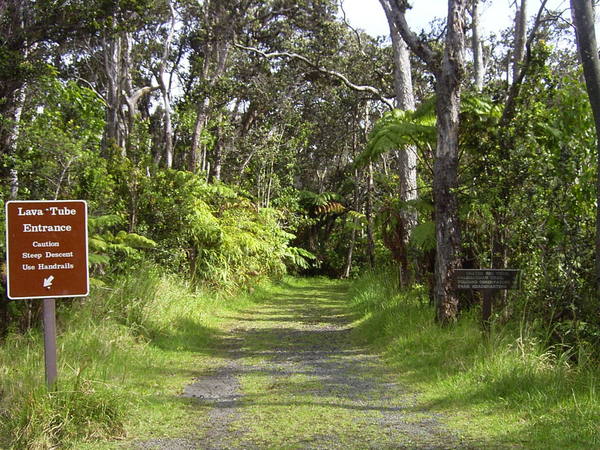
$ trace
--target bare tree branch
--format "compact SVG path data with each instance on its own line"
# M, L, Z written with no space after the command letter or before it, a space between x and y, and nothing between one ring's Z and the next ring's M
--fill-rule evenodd
M104 106L107 106L107 102L105 97L94 87L94 85L87 80L81 77L77 76L76 75L75 79L80 82L84 83L97 97L102 102Z
M346 12L344 8L344 0L340 0L340 2L339 7L342 13L342 19L345 25L353 32L356 37L359 48L359 50L363 56L367 57L366 53L364 52L363 47L362 40L360 34L348 21Z
M130 118L134 116L137 110L137 105L141 97L159 89L159 86L145 86L135 91L131 96L127 96L125 92L123 92L123 95L128 107L129 113Z
M331 76L338 79L343 82L345 86L352 90L360 92L368 92L372 94L391 109L393 109L394 105L392 99L386 98L376 87L365 85L358 85L351 82L346 76L339 72L328 69L318 65L307 58L299 54L291 52L275 52L267 53L256 48L244 46L238 43L234 44L237 48L255 53L267 59L280 58L286 58L300 60L310 67L317 71Z
M387 0L388 5L383 5L388 7L391 14L402 37L411 50L420 58L424 61L429 70L434 74L438 74L440 70L440 61L441 55L434 51L413 32L407 22L405 15L406 11L409 7L406 0Z

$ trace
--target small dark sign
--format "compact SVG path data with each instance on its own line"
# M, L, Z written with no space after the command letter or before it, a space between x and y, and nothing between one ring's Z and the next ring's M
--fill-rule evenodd
M520 271L516 269L458 269L454 271L454 281L456 289L491 290L496 290L519 289L520 283Z

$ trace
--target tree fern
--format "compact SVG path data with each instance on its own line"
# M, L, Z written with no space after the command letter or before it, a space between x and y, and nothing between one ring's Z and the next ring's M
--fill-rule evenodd
M297 267L301 269L310 269L312 261L316 261L316 256L312 253L302 248L294 247L289 247L286 249L285 256L286 260L292 265Z
M345 211L345 207L341 202L341 195L332 192L316 193L309 191L300 191L300 203L302 207L315 216L335 213L339 214Z
M418 225L412 229L411 235L410 237L411 245L423 251L428 251L434 249L436 246L435 223L431 221L427 221Z
M125 260L139 260L142 255L142 250L153 248L157 246L156 242L144 236L135 233L131 233L121 230L115 233L110 230L118 227L122 225L124 221L123 217L119 215L102 215L88 218L89 236L88 240L89 252L89 261L94 271L98 273L104 273L107 268L113 265L121 265L128 262Z
M425 102L415 111L405 111L397 109L387 112L375 124L369 138L366 148L359 156L356 162L357 166L363 166L376 159L386 152L395 149L402 149L410 145L415 145L419 147L426 145L435 145L436 137L436 123L433 99Z
M415 111L405 111L397 109L387 112L375 124L369 138L366 148L358 157L356 163L359 167L364 166L389 151L403 149L410 145L421 148L427 145L434 148L437 138L435 108L436 98L434 96L424 101ZM472 116L498 119L501 114L501 108L490 100L480 95L464 95L461 104L461 113Z

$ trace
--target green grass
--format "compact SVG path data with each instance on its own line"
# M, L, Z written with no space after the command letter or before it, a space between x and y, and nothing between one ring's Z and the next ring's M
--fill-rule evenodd
M34 330L25 335L10 334L0 346L0 448L19 448L47 449L60 444L61 448L113 448L116 444L103 444L104 440L117 438L125 442L138 438L179 436L194 428L203 412L193 408L191 401L177 396L191 379L221 363L212 346L221 332L224 320L218 318L219 313L229 308L240 307L251 302L247 297L230 298L194 291L178 277L159 276L155 270L142 270L117 283L115 289L96 288L86 300L61 300L58 310L59 381L51 393L44 386L43 340L39 330Z
M260 363L262 350L268 350L279 334L277 328L291 326L278 313L272 301L282 302L291 316L301 311L306 324L323 321L323 310L331 319L347 312L340 296L345 287L332 281L295 280L279 287L258 288L252 296L225 297L194 291L179 278L161 276L152 270L143 270L117 284L116 289L96 288L88 299L61 301L58 309L59 327L59 382L54 391L48 393L44 386L43 345L39 329L24 335L11 334L0 344L0 448L74 448L81 449L130 448L133 440L196 435L199 424L206 423L206 410L177 395L189 381L224 363L217 346L237 319L262 319L265 329L243 345L257 351L256 362L247 357L247 364ZM520 323L495 329L491 340L482 339L476 310L463 316L457 325L445 328L433 324L433 312L422 288L399 293L389 284L392 277L369 275L354 283L349 298L357 318L355 334L358 342L368 342L385 354L400 381L422 392L413 410L441 412L449 428L460 431L467 441L482 447L565 448L598 448L600 444L600 408L597 363L591 359L573 366L569 353L546 348L534 332ZM296 440L296 436L354 435L358 433L377 433L354 420L352 413L336 407L336 398L313 398L323 381L306 374L275 377L257 371L241 377L244 409L254 442L284 447L310 445ZM336 428L330 430L328 417L335 414Z
M483 338L478 321L478 310L465 314L456 325L444 328L433 323L434 311L428 304L425 290L421 288L399 293L390 285L391 276L371 274L356 282L351 291L353 307L362 317L358 324L357 335L384 352L388 359L397 369L401 380L414 386L422 392L420 406L445 414L449 426L460 430L476 442L505 447L546 448L598 448L600 444L600 399L597 392L599 377L597 363L590 360L573 366L568 352L545 348L541 339L523 324L509 324L501 328L496 326L489 341Z

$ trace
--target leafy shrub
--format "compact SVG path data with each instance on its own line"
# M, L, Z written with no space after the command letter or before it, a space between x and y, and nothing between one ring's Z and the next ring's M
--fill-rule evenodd
M121 273L135 264L142 261L144 254L142 250L156 248L156 243L150 239L135 233L129 233L123 230L113 231L121 227L124 221L123 216L114 214L88 218L89 240L89 261L94 273L101 275L108 273Z
M284 258L292 259L288 250L288 243L294 236L283 230L279 223L281 216L275 209L259 208L248 199L226 185L220 184L208 184L196 175L186 172L169 170L160 172L148 180L140 199L140 228L147 230L146 235L159 245L154 254L158 263L176 271L188 271L193 279L205 283L228 287L241 286L258 277L278 277L285 273Z

